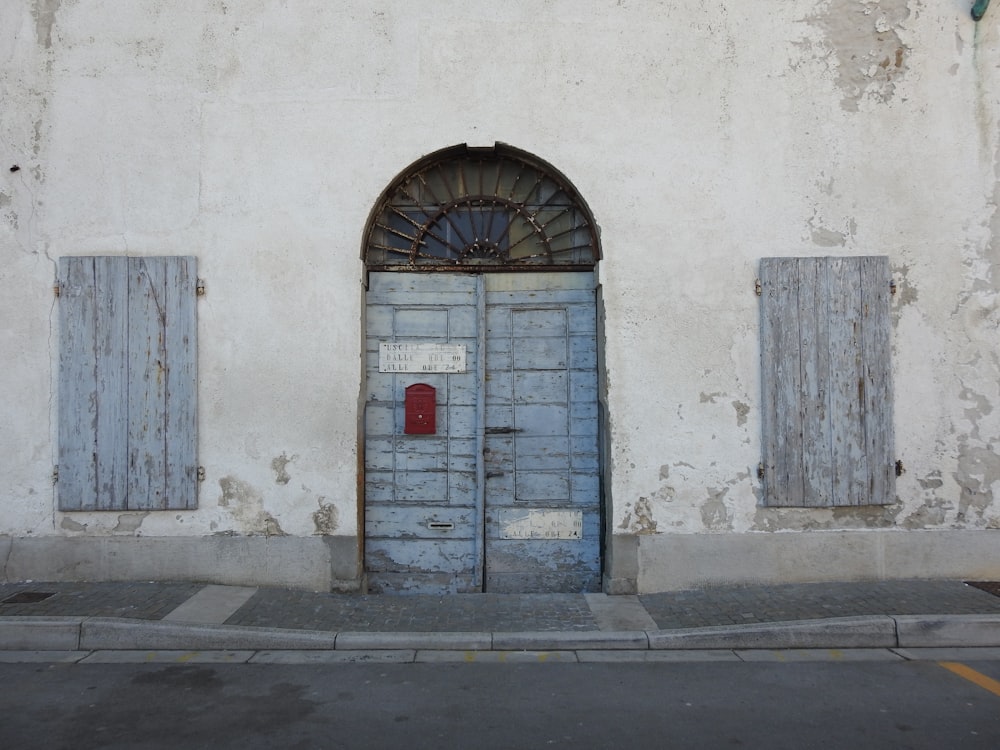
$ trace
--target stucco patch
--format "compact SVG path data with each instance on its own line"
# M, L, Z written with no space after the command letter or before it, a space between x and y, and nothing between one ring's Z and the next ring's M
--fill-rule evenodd
M909 275L910 267L907 265L896 265L891 268L893 279L896 284L895 302L899 306L903 306L912 304L918 300L918 292L914 285L910 282Z
M904 528L912 530L938 526L944 523L946 519L946 511L951 505L939 499L928 499L916 510L907 516L901 523Z
M339 524L337 508L331 503L324 502L326 498L322 496L316 499L320 508L311 515L316 529L316 534L323 535L331 535L335 532Z
M819 6L821 11L812 19L824 33L836 59L836 82L842 94L841 105L846 111L858 112L860 103L865 100L877 103L886 103L894 97L897 82L908 70L909 47L903 42L900 33L911 14L908 0L832 0Z
M880 529L893 527L902 508L900 504L882 506L847 506L832 508L777 508L757 507L753 529L766 532L859 529Z
M68 516L64 516L60 523L60 527L65 530L73 532L83 532L87 530L87 524L78 522Z
M982 418L990 414L993 409L988 398L982 394L976 392L965 386L959 393L959 397L961 401L971 403L970 407L963 410L966 418L972 425L972 430L969 436L974 439L980 439L979 428L979 423Z
M150 514L147 510L146 512L124 513L119 515L116 525L112 530L113 533L135 533L141 526L146 517Z
M975 447L967 445L967 440L962 440L957 469L952 475L961 489L957 518L959 522L982 526L987 522L986 512L994 502L993 485L1000 481L1000 457L993 446Z
M279 456L275 457L271 462L271 468L276 473L275 483L284 485L288 484L291 478L287 470L287 466L298 458L298 454L288 457L284 452Z
M732 405L736 413L737 421L737 426L744 426L747 422L748 417L750 410L750 408L748 404L738 401L733 401Z
M717 489L709 488L709 499L701 507L701 515L703 524L706 529L717 531L729 531L733 529L732 514L724 501L725 495L729 492L728 488Z
M263 495L251 485L239 479L229 476L218 479L222 494L219 500L219 505L228 509L234 519L241 527L242 533L249 535L281 536L286 535L274 517L263 509Z
M46 49L50 49L52 45L52 32L56 19L56 15L62 3L62 0L36 0L32 13L35 20L36 28L36 35L37 43L42 47Z

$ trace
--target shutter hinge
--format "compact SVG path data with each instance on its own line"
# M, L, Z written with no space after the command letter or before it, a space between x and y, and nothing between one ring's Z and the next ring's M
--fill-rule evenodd
M197 481L201 482L205 481L206 477L206 471L204 466L198 466L197 469Z
M902 459L898 459L895 463L894 468L896 477L902 476L905 472L905 468Z
M199 278L196 282L196 296L204 296L206 293L206 288L204 279Z
M59 477L59 466L54 464L52 474L52 480L53 484L57 484Z
M765 467L762 461L761 463L758 464L757 471L757 476L759 480L763 480L765 476Z
M890 292L891 296L895 296L897 292L897 285L894 279L891 279L889 284Z
M755 280L755 293L758 297L762 296L762 285L759 278Z
M61 289L60 285L57 281L53 287L54 296L59 297L61 293Z

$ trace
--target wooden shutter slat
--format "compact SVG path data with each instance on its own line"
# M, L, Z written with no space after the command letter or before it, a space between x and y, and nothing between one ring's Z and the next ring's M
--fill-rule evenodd
M861 362L860 271L856 258L833 258L829 260L831 281L830 351L833 382L831 402L832 430L832 468L834 484L834 503L838 505L858 505L866 502L868 472L863 433L864 405L863 371Z
M830 296L828 264L811 262L815 259L801 258L795 263L798 287L797 311L799 322L799 355L801 366L801 381L799 403L801 430L801 455L803 480L802 506L828 506L831 501L833 481L829 457L831 436L830 407L831 377L829 319L828 301Z
M96 450L96 425L97 404L94 294L94 263L92 258L63 257L59 261L60 291L59 305L59 365L58 388L59 410L58 416L59 468L58 503L61 511L92 510L97 508Z
M167 367L165 419L167 444L166 448L165 493L170 509L197 508L197 386L196 259L192 257L170 257L166 266L166 341Z
M129 302L130 333L129 350L128 426L129 462L129 506L133 509L153 510L166 508L164 473L166 444L165 405L167 357L165 335L166 321L164 305L166 291L162 265L143 258L129 258L130 291Z
M789 314L789 310L798 310L798 281L795 266L777 258L762 260L761 277L763 288L762 333L762 362L764 390L764 446L765 482L769 504L787 506L802 505L804 492L801 453L801 429L799 399L801 389L799 351L798 315Z
M888 258L883 256L861 258L861 295L863 320L862 347L866 387L865 432L864 445L869 461L869 502L876 504L887 504L895 501L894 440L893 415L893 395L891 371L891 310L889 284L891 278Z
M124 257L93 257L95 288L95 358L97 411L95 424L97 451L97 487L96 510L123 510L127 508L128 448L126 426L127 421L127 400L128 302L128 275Z

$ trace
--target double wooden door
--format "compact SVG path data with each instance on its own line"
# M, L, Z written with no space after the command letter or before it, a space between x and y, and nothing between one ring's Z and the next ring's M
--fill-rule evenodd
M601 577L601 510L595 283L592 272L466 274L373 272L369 278L366 311L365 495L365 567L369 590L388 592L570 592L599 590ZM429 384L436 394L435 428L432 434L407 434L405 397L407 386ZM437 345L446 363L420 353ZM398 351L418 351L417 357L393 356Z

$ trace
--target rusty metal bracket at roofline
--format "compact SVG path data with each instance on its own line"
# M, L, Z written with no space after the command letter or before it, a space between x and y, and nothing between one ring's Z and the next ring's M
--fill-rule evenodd
M980 21L984 16L990 4L990 0L976 0L972 8L971 13L973 20Z

